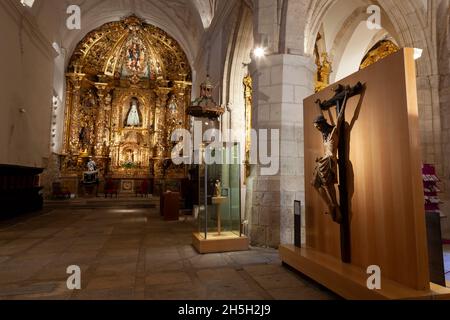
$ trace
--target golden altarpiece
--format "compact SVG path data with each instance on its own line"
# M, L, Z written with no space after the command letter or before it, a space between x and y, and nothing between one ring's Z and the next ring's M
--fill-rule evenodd
M166 166L172 148L170 138L174 129L189 128L189 119L185 111L190 103L191 81L191 71L186 57L178 43L161 29L145 23L134 15L117 22L109 23L89 33L77 46L69 64L67 76L66 101L65 135L61 174L62 180L72 181L72 190L80 180L89 160L94 160L98 168L100 180L111 179L118 181L122 192L133 192L138 180L170 178L183 178L186 173L184 167Z

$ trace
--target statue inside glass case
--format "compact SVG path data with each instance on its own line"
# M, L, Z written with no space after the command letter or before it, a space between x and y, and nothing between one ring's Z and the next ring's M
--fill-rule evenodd
M215 184L214 197L216 197L217 198L222 196L221 187L221 182L220 180L216 180Z

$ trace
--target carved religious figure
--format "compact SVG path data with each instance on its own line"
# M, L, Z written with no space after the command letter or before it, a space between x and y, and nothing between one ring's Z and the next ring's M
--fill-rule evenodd
M323 52L322 57L322 62L320 62L320 57L316 58L317 70L316 79L315 92L318 92L324 89L329 85L330 81L330 74L331 74L333 70L332 69L331 63L328 59L328 54Z
M88 90L83 98L83 106L87 109L91 109L96 107L97 105L97 99L93 90Z
M128 49L128 66L132 71L136 72L140 71L141 67L141 51L139 46L137 42L133 42L131 46Z
M324 155L316 160L316 166L312 183L314 187L318 192L327 205L329 212L335 222L340 224L342 221L342 217L340 207L337 199L337 195L335 186L338 182L337 159L337 155L339 143L340 130L343 122L345 111L345 103L338 116L336 126L330 125L322 114L314 122L314 126L321 132L323 137Z
M216 180L215 182L214 191L214 197L221 197L221 182L220 180Z
M87 164L87 167L89 172L93 172L97 171L97 167L96 164L93 159L90 159Z
M79 134L79 138L80 148L84 150L90 146L90 130L85 126L83 126L80 130Z
M141 119L141 114L139 108L139 102L137 98L132 98L130 105L130 108L127 114L125 122L125 127L140 127L142 126Z

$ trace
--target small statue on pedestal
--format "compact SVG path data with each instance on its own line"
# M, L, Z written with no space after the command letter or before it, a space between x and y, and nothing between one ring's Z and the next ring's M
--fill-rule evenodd
M220 180L216 180L215 184L214 197L219 198L217 197L221 197L221 182Z
M97 171L97 167L96 164L93 159L90 159L87 164L87 167L89 172L93 172Z

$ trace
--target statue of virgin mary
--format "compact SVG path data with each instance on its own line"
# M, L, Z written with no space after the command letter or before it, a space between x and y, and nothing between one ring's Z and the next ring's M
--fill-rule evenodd
M127 116L125 124L125 126L130 127L140 127L141 125L140 115L139 108L139 103L137 99L138 98L132 98L131 103L130 109Z

